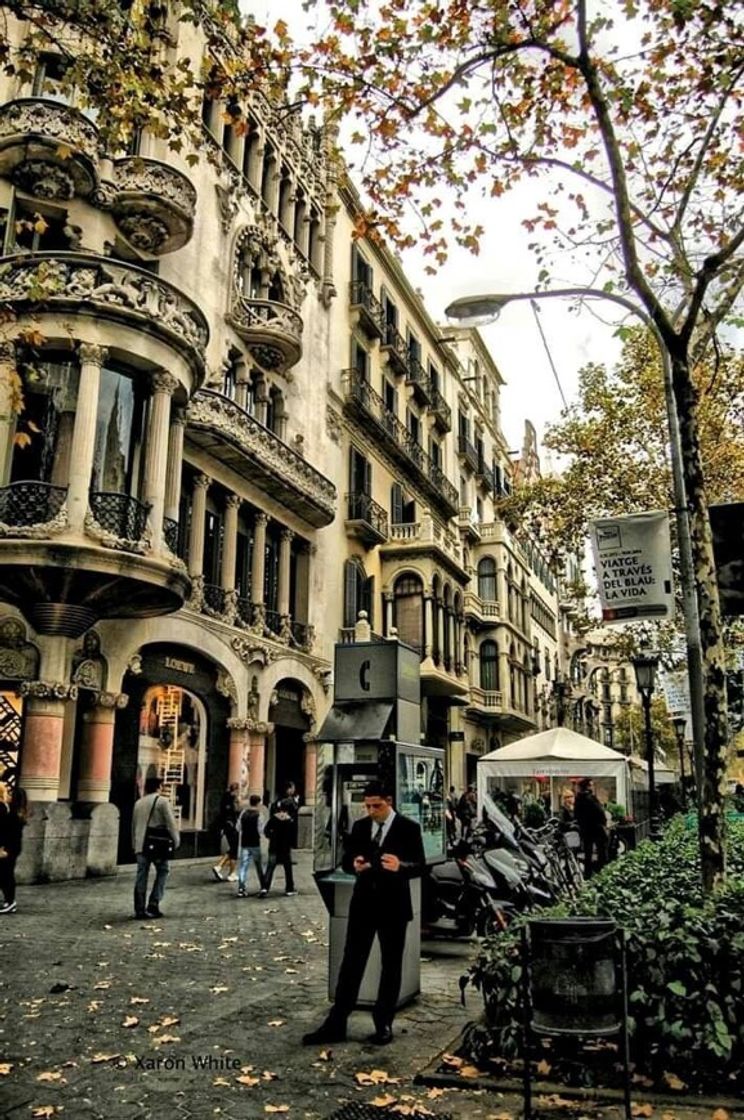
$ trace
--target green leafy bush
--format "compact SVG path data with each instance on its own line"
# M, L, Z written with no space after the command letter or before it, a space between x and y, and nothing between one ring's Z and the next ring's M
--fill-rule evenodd
M697 836L679 818L670 825L661 843L646 842L597 874L574 901L540 912L540 917L610 917L626 930L633 1058L638 1070L656 1079L673 1070L686 1084L723 1090L744 1079L744 826L736 823L729 828L729 878L727 886L712 899L704 900L700 886ZM506 932L487 941L466 979L483 992L489 1030L472 1033L471 1054L477 1061L489 1053L513 1058L521 1045L520 1004L521 963L519 946L520 928L538 912L519 917Z

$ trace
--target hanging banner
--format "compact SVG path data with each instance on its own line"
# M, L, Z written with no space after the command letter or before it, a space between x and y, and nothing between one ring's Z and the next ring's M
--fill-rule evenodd
M633 620L650 618L657 619L672 618L674 611L669 521L667 512L658 511L590 521L589 527L603 621L610 623L621 623Z
M689 677L686 671L671 671L660 670L660 677L661 689L664 695L667 707L671 715L689 715L691 710L689 682Z

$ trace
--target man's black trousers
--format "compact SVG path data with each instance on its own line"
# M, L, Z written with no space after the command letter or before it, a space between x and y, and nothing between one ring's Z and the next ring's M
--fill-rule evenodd
M372 915L351 915L349 922L343 958L338 978L334 1005L330 1016L333 1021L344 1024L356 1005L360 987L375 935L379 937L381 956L381 975L377 998L372 1014L377 1029L392 1024L401 987L403 953L408 923L399 921L376 922Z

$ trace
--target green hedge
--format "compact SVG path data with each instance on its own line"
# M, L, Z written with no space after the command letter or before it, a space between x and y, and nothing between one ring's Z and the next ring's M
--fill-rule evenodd
M722 1093L744 1082L744 826L737 824L729 828L729 874L726 888L706 902L700 890L697 836L686 831L680 817L671 823L660 843L645 842L597 875L573 902L539 912L542 917L593 916L613 918L626 930L633 1060L638 1071L657 1079L671 1072L692 1087L714 1087ZM468 1046L475 1061L496 1054L509 1058L519 1053L521 1039L519 929L534 913L519 917L506 932L487 940L463 984L473 983L484 995L489 1029L470 1033Z

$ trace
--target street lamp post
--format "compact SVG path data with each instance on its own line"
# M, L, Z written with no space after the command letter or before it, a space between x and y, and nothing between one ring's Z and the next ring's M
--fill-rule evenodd
M690 533L689 516L685 487L678 416L674 396L670 358L658 327L645 310L623 295L596 289L574 287L527 293L493 293L460 298L449 305L444 312L447 317L464 325L483 325L495 321L506 304L516 301L531 301L552 298L594 299L614 302L639 318L656 340L662 362L666 409L670 440L670 448L680 565L680 580L686 640L694 748L693 757L698 789L702 789L702 773L705 732L704 690L698 609Z
M684 762L685 748L685 733L687 721L687 715L678 715L670 717L674 728L679 752L681 797L683 811L687 811L687 795L685 781L685 766Z
M661 828L656 791L654 746L651 719L651 700L655 687L655 676L659 661L658 655L646 652L641 652L631 658L636 678L636 686L642 700L644 719L646 757L648 769L649 795L650 839L658 841L661 837Z

